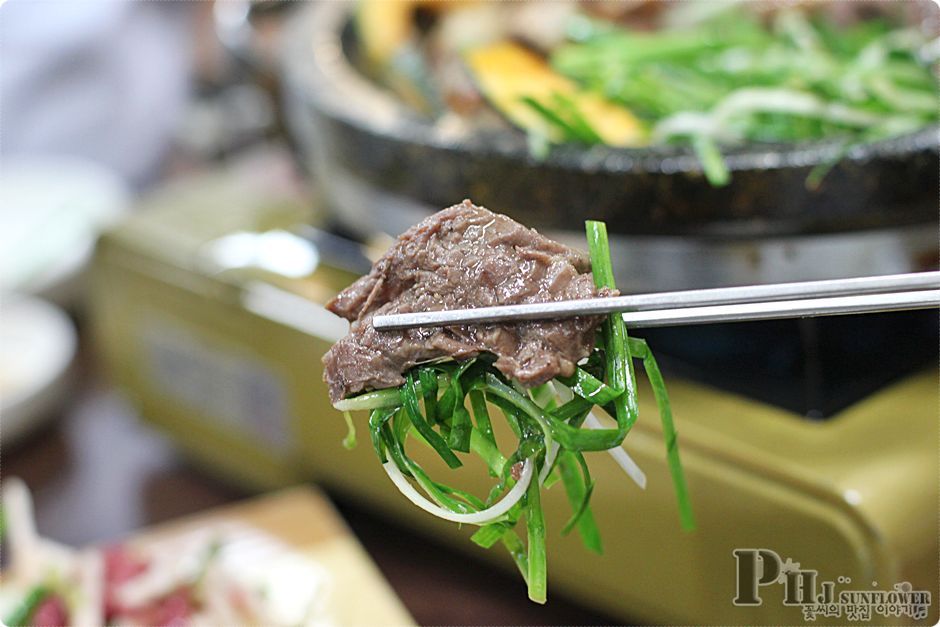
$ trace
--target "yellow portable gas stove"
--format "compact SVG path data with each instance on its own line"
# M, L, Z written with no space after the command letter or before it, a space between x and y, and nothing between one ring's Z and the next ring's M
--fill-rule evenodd
M645 333L667 373L698 530L681 532L651 393L641 384L641 417L624 446L649 476L645 492L630 483L607 455L590 457L596 484L592 505L606 546L603 557L585 552L577 537L559 535L569 507L562 491L549 490L545 497L551 585L597 607L634 620L676 624L800 624L812 614L816 623L933 624L938 621L938 395L936 311L804 322L792 321ZM367 443L349 452L340 445L346 426L328 400L319 357L346 328L321 305L369 266L370 249L310 225L318 222L301 200L275 193L279 184L232 171L174 185L150 197L135 215L101 239L93 271L93 327L113 377L150 421L168 433L195 461L244 485L266 489L302 481L317 481L358 497L379 512L508 567L511 563L497 551L485 552L466 540L472 532L428 516L394 491Z

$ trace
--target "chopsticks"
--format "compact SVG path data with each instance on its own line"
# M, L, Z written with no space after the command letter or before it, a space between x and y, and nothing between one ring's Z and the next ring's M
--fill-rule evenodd
M457 310L428 311L373 316L372 323L376 330L386 330L447 325L555 319L622 312L627 327L636 328L850 314L933 308L940 306L940 271L857 278L681 291L564 301L520 304Z

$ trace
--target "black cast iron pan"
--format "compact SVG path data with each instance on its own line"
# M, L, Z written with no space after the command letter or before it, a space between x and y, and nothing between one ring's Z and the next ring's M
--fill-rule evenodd
M313 127L318 153L330 159L332 169L349 172L368 185L433 208L448 206L466 197L546 231L578 229L586 217L605 220L614 234L647 235L769 236L828 233L936 223L938 212L938 127L933 126L909 135L851 150L826 176L818 187L810 190L805 181L813 167L832 158L841 148L828 142L781 146L746 146L725 151L733 182L716 189L706 181L695 157L684 149L669 147L634 149L558 147L543 162L530 157L522 132L449 134L416 114L393 95L363 76L355 67L356 41L350 25L351 3L325 1L298 13L285 61L289 105Z

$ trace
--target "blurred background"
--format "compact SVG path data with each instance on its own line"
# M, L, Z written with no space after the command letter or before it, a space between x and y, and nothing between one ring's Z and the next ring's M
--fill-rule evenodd
M782 603L782 589L768 587L761 607L735 607L735 548L767 548L819 572L820 581L848 577L866 591L905 582L934 596L923 625L938 621L938 316L931 311L651 330L642 334L656 351L669 383L699 530L680 531L651 397L641 396L642 419L624 446L650 476L645 493L626 483L607 456L590 461L597 485L592 502L607 552L597 557L559 533L568 506L561 494L548 494L550 601L545 607L531 603L509 560L468 543L469 531L429 518L391 489L368 443L346 452L342 416L331 408L322 379L321 355L347 328L322 305L366 270L398 234L429 213L468 198L582 249L584 219L606 220L621 291L640 292L938 270L938 61L940 12L933 2L516 2L365 0L358 2L39 2L7 0L0 8L0 406L4 479L20 477L32 493L38 535L74 547L115 542L146 527L292 486L316 486L305 498L332 501L348 528L327 509L295 510L269 500L270 520L290 520L292 544L316 544L322 525L357 538L378 569L376 598L401 599L388 621L428 624L798 624L802 610Z

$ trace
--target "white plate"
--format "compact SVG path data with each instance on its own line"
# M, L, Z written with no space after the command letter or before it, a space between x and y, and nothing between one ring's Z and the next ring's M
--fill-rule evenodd
M4 159L0 168L0 292L14 292L41 295L62 303L69 301L76 293L75 280L88 261L99 233L126 211L130 201L129 191L118 177L101 166L78 159L59 157Z
M72 322L60 308L33 297L7 294L0 299L0 434L4 448L27 434L53 415L55 406L66 386L69 366L74 358L77 346L77 336Z

